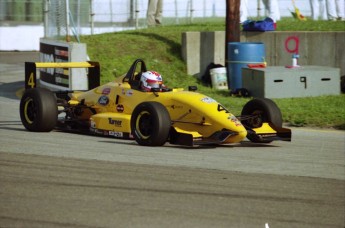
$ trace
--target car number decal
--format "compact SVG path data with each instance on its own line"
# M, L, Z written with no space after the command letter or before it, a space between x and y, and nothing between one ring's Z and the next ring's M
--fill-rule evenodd
M28 82L27 80L27 85L32 88L35 88L35 84L34 73L32 72L29 77Z
M223 106L224 105L218 104L217 111L218 111L220 112L225 111L225 113L231 113Z

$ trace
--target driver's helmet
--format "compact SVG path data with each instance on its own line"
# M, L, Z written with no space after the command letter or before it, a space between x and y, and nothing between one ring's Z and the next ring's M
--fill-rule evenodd
M147 71L143 73L142 74L140 79L141 83L141 89L145 91L151 91L152 88L162 88L163 84L162 76L158 73L154 71Z

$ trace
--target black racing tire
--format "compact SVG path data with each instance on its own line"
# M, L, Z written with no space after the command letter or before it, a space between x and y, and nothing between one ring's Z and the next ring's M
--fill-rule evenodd
M167 142L169 135L171 125L171 121L170 116L166 108L161 104L157 102L143 102L136 107L133 112L131 118L131 130L134 137L136 141L139 145L148 146L162 146Z
M56 98L54 94L50 91L46 89L42 88L33 88L25 91L21 99L20 104L20 115L21 121L25 128L30 131L37 132L48 132L52 130L56 126L58 117L58 111Z
M251 100L245 104L242 110L241 116L243 117L242 124L247 128L257 128L261 127L264 122L272 123L275 127L282 127L283 121L281 112L278 106L272 100L265 98L256 98ZM246 135L248 139L253 142L268 143L272 140L264 140L260 139L254 134L249 134Z
M256 114L257 118L248 118L250 119L245 118L242 122L242 124L251 128L254 128L261 127L263 122L269 122L278 127L282 127L282 116L281 112L279 108L272 100L265 98L256 98L251 100L245 104L242 110L241 116L251 116Z

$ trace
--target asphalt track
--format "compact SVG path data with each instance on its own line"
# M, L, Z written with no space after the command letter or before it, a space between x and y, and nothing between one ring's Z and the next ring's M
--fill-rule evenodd
M31 133L25 130L21 124L18 111L19 101L15 92L23 87L24 61L35 61L38 53L0 53L0 227L271 227L345 227L345 131L293 128L293 142L274 142L268 145L259 145L248 142L227 146L212 148L189 148L167 145L155 148L138 146L134 141L74 134L55 131L48 133Z

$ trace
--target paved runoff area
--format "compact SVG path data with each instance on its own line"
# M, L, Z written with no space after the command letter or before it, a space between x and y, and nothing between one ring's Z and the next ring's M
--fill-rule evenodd
M10 53L0 52L0 215L0 227L246 227L309 227L329 227L340 228L345 227L345 132L327 129L292 128L292 142L274 142L270 144L254 144L247 141L238 144L215 147L201 147L193 148L174 146L167 144L162 147L141 147L134 141L67 133L56 131L45 133L34 133L26 131L21 123L19 115L19 98L24 85L24 61L38 61L38 52Z

